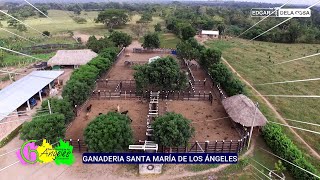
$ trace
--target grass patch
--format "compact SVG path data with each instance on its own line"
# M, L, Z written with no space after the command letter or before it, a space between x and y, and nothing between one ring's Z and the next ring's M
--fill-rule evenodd
M281 84L262 86L256 84L271 82L290 80L306 79L320 77L320 62L317 57L314 57L286 64L278 65L275 66L274 64L312 54L319 52L320 45L314 44L285 44L265 42L250 42L247 40L237 39L233 39L228 41L236 46L224 48L223 55L233 67L259 91L265 95L272 95L276 94L283 95L320 95L319 85L318 81ZM307 98L280 98L270 97L268 99L275 107L280 114L285 118L320 124L320 105L317 99ZM299 135L303 137L311 147L320 153L320 136L315 136L307 132L296 130ZM287 122L291 125L296 126L320 132L320 127L312 126L305 124L300 124L289 121ZM266 114L268 119L275 117L273 113ZM215 42L209 42L208 45L212 47L216 47ZM288 132L289 132L285 126L284 129ZM290 132L290 137L295 137L291 134ZM299 144L296 140L295 144ZM302 148L304 146L298 146Z
M163 34L163 33L159 36L161 44L161 48L169 48L176 49L176 45L180 42L180 39L175 35L171 33L167 33Z
M2 62L2 65L7 66L23 66L28 65L34 62L39 61L39 60L23 56L10 54L6 54ZM42 59L45 61L47 61L56 54L55 53L54 51L53 53L43 54L36 54L31 56Z
M7 143L8 143L19 134L20 129L21 129L23 124L22 124L19 126L6 137L2 140L0 142L0 148L4 147Z
M233 43L229 41L223 40L217 40L213 41L209 41L205 42L206 45L210 47L214 47L220 49L222 51L226 50L227 49L231 48L235 46L235 43Z
M186 166L186 170L193 172L197 172L204 171L209 169L218 167L220 165L216 164L196 164L194 165L188 165Z

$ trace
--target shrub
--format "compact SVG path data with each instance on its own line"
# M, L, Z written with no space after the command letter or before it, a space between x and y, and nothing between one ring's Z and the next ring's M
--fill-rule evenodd
M51 115L39 117L34 118L31 122L26 122L24 123L20 132L20 139L25 140L40 140L44 138L53 143L59 141L59 140L64 138L65 130L65 118L63 114L51 114Z
M132 130L130 126L130 121L128 117L124 115L120 114L116 112L110 112L106 115L99 115L96 119L89 123L84 132L85 143L87 144L90 152L121 152L128 148L128 144L129 145L133 143L133 135Z
M302 168L315 174L318 174L317 170L308 162L306 160L303 154L283 132L280 126L279 125L271 124L267 124L263 129L262 134L266 142L273 152L284 159L285 159L293 163ZM285 162L283 163L286 167L292 174L294 178L299 179L317 179L317 178L288 163Z
M51 98L42 102L42 106L41 104L42 109L48 109L48 100L50 101L50 104L52 112L55 113L63 114L65 118L65 124L67 124L72 121L75 115L73 109L73 107L70 102L64 99Z
M152 125L154 132L155 141L160 144L164 146L171 147L185 146L187 143L194 134L194 129L191 125L191 121L187 119L180 114L172 113L166 113L166 114L157 118L156 119Z

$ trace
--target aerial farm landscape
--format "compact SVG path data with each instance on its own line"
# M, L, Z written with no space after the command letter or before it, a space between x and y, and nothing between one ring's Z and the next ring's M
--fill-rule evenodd
M315 0L303 2L294 1L183 1L104 1L100 0L86 1L67 0L59 1L16 0L0 2L0 179L180 179L196 180L201 179L320 179L320 83L320 60L320 3ZM102 162L87 164L85 156L92 153L101 154L142 154L176 155L183 154L232 154L238 156L237 163L197 163L197 158L193 158L191 163L141 163L127 164ZM280 16L287 10L286 16Z

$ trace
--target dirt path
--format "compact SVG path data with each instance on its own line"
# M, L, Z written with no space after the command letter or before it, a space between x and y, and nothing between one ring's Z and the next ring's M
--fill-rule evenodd
M275 114L278 119L283 123L286 125L289 125L283 117L279 114L274 106L257 90L245 79L228 63L227 60L222 57L223 62L239 77L242 81L254 91L257 95L263 99L263 100L268 106ZM305 141L302 137L298 135L298 133L290 127L289 126L290 131L297 137L299 141L305 145L310 153L315 157L320 160L320 155Z

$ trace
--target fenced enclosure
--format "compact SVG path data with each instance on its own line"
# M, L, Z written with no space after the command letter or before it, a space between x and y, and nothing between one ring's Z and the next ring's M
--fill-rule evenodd
M160 145L159 148L158 152L169 153L196 153L194 152L201 153L240 153L247 147L249 138L249 133L248 133L240 139L238 140L225 140L219 141L217 140L213 141L197 142L199 141L193 142L189 142L186 146L174 147L167 147ZM74 152L88 152L88 148L84 141L79 139L75 140L69 139L71 140L66 140L64 141L69 141L70 143L74 148ZM139 145L143 145L144 141L140 141L135 143L135 144ZM127 152L143 152L141 151L137 151L131 150Z
M176 50L172 49L167 49L161 48L155 49L151 49L137 48L133 48L133 53L153 53L168 54L176 54Z
M116 91L106 90L96 90L92 92L91 99L94 100L105 100L118 99L127 100L134 99L149 100L150 94L153 91L139 92L130 90L128 91L119 90L120 84L112 84ZM159 100L179 100L200 101L208 101L212 102L218 99L211 93L213 92L207 92L203 91L201 92L185 91L161 91L159 95ZM124 84L122 84L123 88Z

